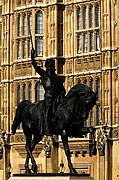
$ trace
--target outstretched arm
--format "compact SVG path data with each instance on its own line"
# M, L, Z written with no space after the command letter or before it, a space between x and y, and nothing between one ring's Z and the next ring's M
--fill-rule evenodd
M39 67L41 66L37 66L37 64L34 58L35 52L35 51L32 47L31 54L31 58L32 64L37 73L42 76L44 72L44 70Z

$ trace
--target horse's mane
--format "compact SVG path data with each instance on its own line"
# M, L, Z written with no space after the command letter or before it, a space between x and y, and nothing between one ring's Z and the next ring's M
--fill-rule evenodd
M76 85L72 87L61 103L59 105L55 113L55 115L53 119L53 125L54 123L57 130L60 128L65 127L68 131L73 132L73 130L74 128L75 130L77 126L77 130L80 126L83 126L84 121L87 120L90 109L95 105L96 101L96 95L91 89L91 88L86 85L81 83L77 83ZM77 134L72 136L78 136ZM75 132L77 133L76 130L75 131Z

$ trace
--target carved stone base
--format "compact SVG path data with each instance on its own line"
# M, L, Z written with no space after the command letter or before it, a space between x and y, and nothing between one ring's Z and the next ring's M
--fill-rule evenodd
M81 174L75 175L73 175L65 173L58 173L60 174L56 173L43 173L41 174L32 174L28 175L24 174L14 174L13 177L10 177L9 180L93 180L92 176L91 178L90 175L86 174L82 174L80 175Z

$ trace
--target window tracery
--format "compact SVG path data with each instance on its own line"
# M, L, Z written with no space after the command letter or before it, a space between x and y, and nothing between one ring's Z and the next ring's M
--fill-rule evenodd
M76 10L77 18L77 28L76 32L77 42L77 54L85 53L89 52L98 51L100 50L100 16L100 7L98 3L94 4L89 3L87 6L87 4L84 6L80 4L77 8ZM83 24L83 26L80 25ZM90 18L87 17L89 16Z

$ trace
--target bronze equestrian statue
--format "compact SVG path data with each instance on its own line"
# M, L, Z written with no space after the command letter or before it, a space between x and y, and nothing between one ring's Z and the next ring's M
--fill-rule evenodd
M19 104L17 108L15 117L12 126L12 133L15 134L18 126L22 123L23 131L26 137L26 148L27 154L26 158L25 167L26 173L31 173L31 170L29 168L29 158L31 158L32 166L33 173L37 173L37 166L34 158L32 154L35 147L42 139L44 135L61 135L61 137L63 144L66 156L67 156L68 164L71 174L77 174L77 172L74 168L70 158L70 150L68 144L68 137L82 137L88 133L92 134L91 135L91 139L92 143L90 151L91 155L95 155L96 151L96 144L94 136L95 129L92 127L84 127L84 123L88 118L89 113L91 109L96 103L97 98L95 93L86 85L79 82L73 87L70 90L66 96L65 93L65 89L62 81L59 76L55 72L55 64L53 59L47 59L45 65L46 71L39 67L36 62L34 58L35 51L32 47L31 53L31 57L33 66L37 72L41 77L42 84L45 91L44 100L32 103L28 100L24 100Z

